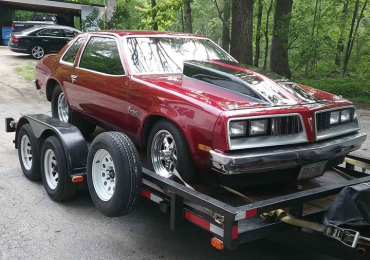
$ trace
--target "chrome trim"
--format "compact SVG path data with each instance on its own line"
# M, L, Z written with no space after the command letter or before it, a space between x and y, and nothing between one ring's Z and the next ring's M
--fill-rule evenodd
M337 126L334 127L330 129L321 132L325 132L320 137L317 130L317 126L316 115L319 113L327 112L331 111L344 110L348 108L354 108L357 114L357 108L353 105L349 106L337 107L333 108L316 111L314 114L315 120L315 130L316 140L318 141L338 136L343 135L360 130L360 125L359 116L357 116L357 124L354 123L354 121L350 123ZM347 128L352 125L355 126L351 128Z
M86 42L84 45L78 60L76 67L77 68L81 70L87 71L98 74L107 76L116 77L128 76L126 72L127 70L122 58L122 52L121 47L119 43L118 38L114 36L95 33L96 34L90 34L85 37L87 37ZM92 37L97 37L110 38L115 40L116 42L119 53L121 64L124 70L125 74L121 75L113 75L100 72L88 69L82 68L80 66L81 59L87 46L89 42Z
M229 150L237 150L251 148L256 148L272 146L284 145L302 143L308 142L307 132L306 131L302 116L298 113L289 113L287 114L275 114L260 116L237 117L233 118L229 118L227 124L227 134L228 138ZM233 140L237 140L241 143L244 140L248 144L232 144L229 132L229 125L231 121L238 121L254 119L259 119L279 117L286 117L289 116L298 116L300 119L302 127L302 132L300 133L287 135L275 136L260 136L245 138L236 138Z
M306 164L335 159L341 156L345 156L350 152L359 149L364 141L366 140L366 133L359 132L353 134L344 136L334 139L327 140L319 142L309 143L299 145L292 147L274 147L267 149L249 150L220 153L214 150L210 150L210 159L212 168L220 173L230 175L281 169L296 168Z

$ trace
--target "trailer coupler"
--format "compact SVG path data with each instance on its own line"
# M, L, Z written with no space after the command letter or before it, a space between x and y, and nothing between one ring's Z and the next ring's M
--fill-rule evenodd
M337 240L345 245L354 248L358 247L356 245L370 246L370 238L364 237L360 235L360 232L354 230L341 228L337 226L333 225L328 226L323 224L308 221L296 218L292 216L280 208L279 210L277 210L262 214L261 216L266 219L273 219L276 221L281 221L287 224L302 228L303 228L319 232L333 239Z

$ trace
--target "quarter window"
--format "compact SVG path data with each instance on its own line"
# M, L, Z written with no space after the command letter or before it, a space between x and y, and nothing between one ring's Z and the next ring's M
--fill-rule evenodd
M84 41L85 37L79 37L68 50L63 57L62 60L66 62L73 63L74 63L75 60L78 52L81 46Z
M124 70L122 65L118 48L116 41L114 39L105 37L91 37L85 49L80 62L79 67L95 71L112 75L125 75Z
M72 38L76 35L79 34L77 33L79 32L70 30L64 29L63 28L64 37Z

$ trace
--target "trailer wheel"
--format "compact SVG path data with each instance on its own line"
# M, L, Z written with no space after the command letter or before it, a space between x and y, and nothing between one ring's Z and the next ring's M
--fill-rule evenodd
M21 128L19 132L17 141L18 153L20 164L23 172L27 179L34 181L41 179L40 168L40 146L38 141L34 135L30 124L24 124Z
M48 194L50 198L56 201L62 201L70 199L76 194L77 190L78 184L72 182L72 180L68 172L67 165L67 161L61 144L58 138L51 136L46 139L42 147L41 156L41 174L45 189Z
M89 151L87 163L87 177L88 187L93 201L100 212L109 217L116 217L124 215L132 211L140 195L142 180L142 174L141 165L138 153L135 147L129 138L121 132L106 132L97 136L94 140Z

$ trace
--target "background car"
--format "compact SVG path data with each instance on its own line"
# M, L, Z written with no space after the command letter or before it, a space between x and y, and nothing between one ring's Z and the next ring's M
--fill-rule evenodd
M71 27L61 26L43 26L37 27L30 28L20 32L12 33L9 43L9 49L14 52L21 53L25 53L30 54L33 58L37 59L41 59L45 54L50 53L56 53L60 51L70 40L80 33L80 31L76 29Z

